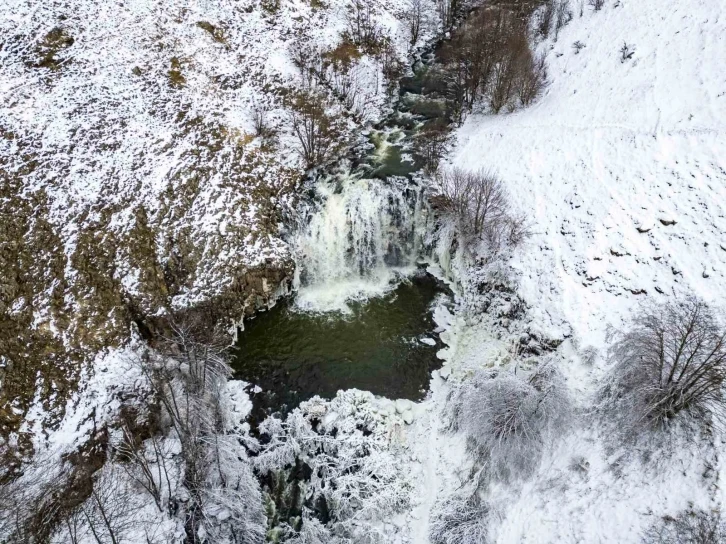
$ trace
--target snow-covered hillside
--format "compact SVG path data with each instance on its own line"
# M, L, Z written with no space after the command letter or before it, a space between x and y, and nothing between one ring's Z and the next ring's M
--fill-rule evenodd
M567 320L581 344L601 344L606 324L620 326L635 304L646 298L659 298L688 289L720 306L726 306L726 171L723 164L726 146L726 2L705 0L669 3L647 0L619 0L594 13L586 4L582 18L573 2L574 19L560 31L559 40L540 45L546 51L550 84L543 97L532 107L504 116L470 116L458 134L452 163L470 169L493 169L505 181L517 206L530 217L535 234L515 265L522 275L520 293L543 321ZM625 42L635 54L622 62L620 50Z
M380 117L391 100L381 54L389 64L406 62L411 40L402 18L403 2L385 0L369 6L378 50L360 50L350 43L351 8L346 2L264 1L175 2L139 0L112 3L81 0L66 3L13 0L3 3L0 25L0 213L2 217L0 267L0 381L0 435L15 433L34 402L42 401L48 424L57 424L83 369L101 349L127 341L132 320L152 328L170 312L198 309L230 324L288 291L293 275L293 256L280 235L281 221L294 205L295 193L306 171L290 121L291 96L310 86L312 66L330 112L342 119L337 150L340 154L365 124ZM436 31L428 27L421 30L421 44Z
M641 542L645 530L665 516L675 517L687 509L718 511L724 502L721 436L675 442L673 455L650 463L642 461L645 451L619 445L592 412L597 402L595 394L609 368L606 337L609 328L625 329L642 301L658 301L691 291L720 309L726 309L726 73L726 2L701 0L685 3L665 3L655 0L617 0L595 12L585 4L582 16L573 2L574 19L562 29L557 40L539 44L547 54L549 85L542 98L532 107L508 115L471 115L457 132L450 163L463 168L494 170L505 182L517 207L531 218L533 236L509 263L517 273L518 293L528 305L525 328L565 340L556 352L579 414L571 429L555 439L534 476L513 483L493 485L483 493L490 507L487 522L492 543ZM515 340L522 330L513 324L511 334L491 326L491 320L460 320L452 328L445 369L448 383L435 376L429 410L442 415L448 393L477 368L512 365L510 337ZM471 476L450 432L435 433L442 426L440 417L419 420L414 435L427 438L417 451L426 467L415 496L425 497L410 524L415 534L424 535L427 513L437 516L430 497L446 496ZM623 60L621 50L625 42L633 56Z

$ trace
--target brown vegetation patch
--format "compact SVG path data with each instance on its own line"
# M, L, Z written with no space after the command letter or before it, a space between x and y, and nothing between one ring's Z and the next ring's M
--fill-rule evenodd
M75 41L73 37L69 34L67 30L61 27L56 27L46 34L43 38L37 45L35 49L36 60L31 65L36 68L46 68L55 71L61 68L65 63L69 62L70 58L62 56L61 52L71 47Z

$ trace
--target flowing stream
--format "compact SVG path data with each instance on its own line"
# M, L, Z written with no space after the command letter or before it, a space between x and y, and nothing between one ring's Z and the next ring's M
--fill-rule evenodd
M290 299L246 322L237 342L234 363L237 377L258 386L259 393L252 397L257 407L264 407L264 413L289 410L315 394L332 398L338 389L359 388L392 398L421 399L427 390L431 371L440 364L435 353L442 347L433 318L434 306L451 303L450 294L421 264L430 219L419 174L425 159L420 149L419 135L432 124L446 125L449 121L439 82L431 76L434 56L431 52L414 65L413 76L402 79L401 92L395 111L343 160L311 182L290 238L296 257L295 293Z

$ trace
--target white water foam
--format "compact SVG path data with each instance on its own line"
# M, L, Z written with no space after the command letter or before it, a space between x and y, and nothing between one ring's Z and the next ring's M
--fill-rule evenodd
M295 279L298 292L296 307L306 311L349 311L347 302L383 295L395 286L400 278L414 272L425 222L425 214L421 206L421 199L408 184L348 177L337 183L322 182L316 189L324 201L321 207L313 213L309 223L300 229L296 241L299 277Z

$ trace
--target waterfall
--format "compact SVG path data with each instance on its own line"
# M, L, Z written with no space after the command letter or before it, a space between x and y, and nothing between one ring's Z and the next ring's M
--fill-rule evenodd
M320 206L308 212L299 228L295 241L298 275L296 282L298 289L297 304L301 309L317 311L347 310L346 302L380 295L395 286L396 279L413 271L420 247L421 236L425 226L425 218L420 191L407 180L357 179L349 176L317 183L316 192L321 201Z

